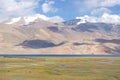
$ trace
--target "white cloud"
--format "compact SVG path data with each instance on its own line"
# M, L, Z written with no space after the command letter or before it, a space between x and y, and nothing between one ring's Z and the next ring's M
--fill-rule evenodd
M63 22L65 20L59 16L53 16L55 17L51 17L50 16L49 21L55 23Z
M105 1L101 2L101 6L107 7L111 7L116 5L120 5L120 0L103 0Z
M33 14L35 15L27 16L19 17L13 18L8 22L5 24L11 24L21 21L21 19L25 21L24 25L25 24L30 24L28 23L33 22L38 19L42 19L42 20L51 22L56 23L63 22L65 20L59 16L48 17L44 15L40 14Z
M85 6L84 7L90 8L101 7L112 7L118 5L120 5L120 0L85 0L81 3ZM82 1L78 0L76 0L80 2Z
M120 22L120 16L118 15L112 15L105 13L104 13L101 18L96 19L98 20L96 21L101 22L113 23L120 24L119 20Z
M110 7L113 7L117 5L120 5L120 0L85 0L83 1L79 0L75 0L74 3L75 4L77 9L81 12L88 12L92 14L99 14L99 12L102 13L111 13Z
M42 4L42 9L44 13L51 12L56 12L58 9L52 6L56 3L53 1L48 1Z
M92 8L97 7L99 2L99 0L85 0L83 3L83 5L86 6L84 7L89 9Z
M39 3L41 0L0 0L0 6L1 4L0 9L0 22L13 18L14 18L14 20L11 22L19 21L15 19L19 19L21 19L17 17L23 16L27 16L28 17L24 17L26 21L28 21L27 23L34 21L37 17L41 18L41 19L50 21L51 22L60 22L64 21L64 19L58 16L50 17L44 16L46 15L37 14L35 10L37 7L38 9ZM42 6L42 9L44 13L51 12L56 12L57 10L58 9L53 7L53 6L55 3L55 1L51 0L45 0L45 2ZM61 0L64 1L66 0Z
M44 15L40 14L35 14L31 16L28 16L24 17L24 18L28 25L29 22L32 22L39 18L40 19L47 21L53 22L54 23L63 22L64 20L62 17L58 16L48 17Z
M90 13L93 15L102 15L104 13L111 13L111 10L107 9L108 8L100 7L102 8L95 9Z
M76 17L76 19L78 19L87 20L85 21L96 23L96 22L103 23L109 23L116 24L120 24L120 16L118 15L112 15L105 13L100 17L96 17L85 15L87 16L80 17Z
M1 17L0 21L2 21L12 17L16 17L20 16L29 15L36 13L34 9L38 6L38 2L41 0L0 0L0 19Z

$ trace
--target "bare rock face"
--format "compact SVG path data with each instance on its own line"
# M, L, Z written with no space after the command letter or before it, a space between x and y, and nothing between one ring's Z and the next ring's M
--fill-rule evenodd
M119 35L120 29L120 25L109 24L103 23L93 23L85 22L87 23L76 24L81 20L71 20L66 22L60 23L53 23L46 21L38 19L37 20L26 25L21 21L14 24L0 24L0 53L53 53L57 54L61 53L76 54L115 54L120 53L120 33Z

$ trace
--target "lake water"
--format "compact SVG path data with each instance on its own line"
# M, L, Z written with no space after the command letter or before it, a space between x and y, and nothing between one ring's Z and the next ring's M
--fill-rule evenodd
M0 56L9 57L120 57L120 54L0 54Z

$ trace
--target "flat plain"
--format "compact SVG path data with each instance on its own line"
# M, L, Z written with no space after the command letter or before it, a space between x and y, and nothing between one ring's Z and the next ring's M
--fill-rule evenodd
M120 80L120 57L0 57L0 80Z

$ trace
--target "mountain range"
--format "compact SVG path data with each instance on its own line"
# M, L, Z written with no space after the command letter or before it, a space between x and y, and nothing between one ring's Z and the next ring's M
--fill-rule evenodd
M44 18L44 16L39 16L34 17L20 17L11 19L4 22L0 23L0 53L52 53L59 54L63 53L68 54L116 54L120 53L120 25L118 24L107 23L95 22L90 22L84 19L75 19L67 21L56 23L51 20Z

